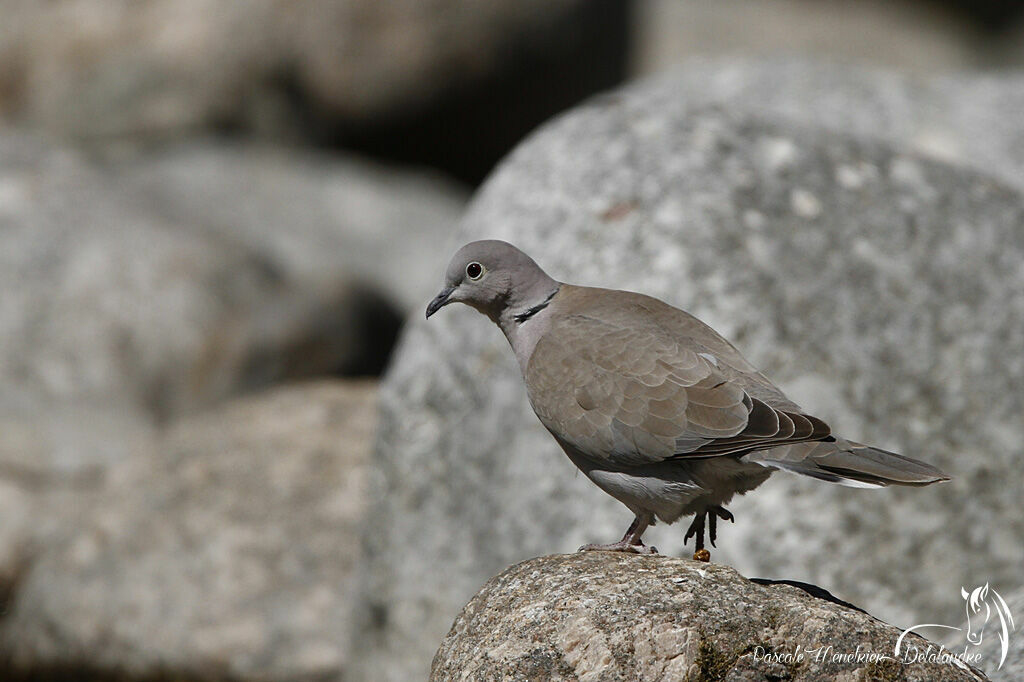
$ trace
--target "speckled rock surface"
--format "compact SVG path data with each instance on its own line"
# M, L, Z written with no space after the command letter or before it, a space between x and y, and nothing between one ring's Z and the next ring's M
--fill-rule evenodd
M375 423L375 382L323 382L279 388L232 402L170 426L154 454L140 453L113 470L106 485L41 548L16 583L11 602L0 609L0 679L191 679L310 680L341 679L348 657L350 593L360 549L358 528L365 508L365 467Z
M0 309L0 390L31 393L50 400L118 401L158 411L171 404L181 406L221 389L217 363L210 364L212 330L245 318L255 303L278 294L281 286L253 254L221 247L183 224L148 212L100 173L79 153L47 143L38 138L7 129L0 132L0 287L5 291Z
M917 155L978 170L1024 189L1024 130L1013 112L1024 110L1024 72L1016 69L997 73L968 72L926 76L819 61L777 58L765 59L720 58L691 60L673 75L677 102L696 109L712 105L767 121L786 122L797 126L837 132L862 138L880 140Z
M5 590L58 529L79 518L88 499L99 491L113 466L133 458L149 461L161 425L236 394L309 375L374 374L386 362L404 310L429 294L428 277L445 259L443 242L463 209L465 195L450 184L417 172L402 172L349 158L329 158L306 152L221 144L205 140L101 160L21 131L0 129L0 611Z
M713 558L749 574L814 582L900 627L922 622L957 624L962 619L960 586L985 581L1007 594L1021 584L1024 478L1016 475L1024 434L1024 356L1015 350L1024 346L1024 198L1018 188L974 167L924 158L888 143L716 106L692 108L671 77L603 97L547 125L517 149L479 192L463 221L459 239L506 238L533 255L551 275L564 281L645 292L691 312L715 327L805 408L827 420L842 435L930 461L954 476L952 483L920 489L853 490L777 473L753 494L733 501L737 524L725 527ZM376 508L368 528L359 640L365 666L379 679L422 677L434 648L457 611L487 577L527 557L618 539L631 519L625 508L580 476L530 410L515 361L498 329L468 307L450 306L429 321L411 321L382 390L382 427L373 461ZM685 526L657 527L649 537L663 552L680 553Z
M792 585L755 585L728 567L663 557L639 557L597 552L543 557L521 563L492 578L462 610L433 660L431 680L578 680L582 681L727 680L910 680L931 682L985 679L981 672L951 663L894 656L894 645L902 631L861 611L814 596ZM939 647L913 636L904 642L907 650Z
M4 611L4 592L52 537L78 518L94 494L101 488L110 469L128 459L153 456L157 442L157 428L142 410L122 403L98 401L55 401L27 391L9 391L0 391L0 546L0 616Z
M7 128L0 133L0 286L5 292L0 310L0 391L28 392L45 400L83 400L122 403L164 417L199 408L242 388L309 374L372 373L383 364L400 321L397 310L428 294L425 263L441 263L441 244L462 212L464 196L451 185L414 173L401 173L351 159L333 160L312 154L220 145L208 140L100 164L86 155ZM280 366L252 367L262 358L276 355ZM405 242L383 238L400 230L410 236Z
M117 189L80 154L48 144L34 137L4 128L0 138L0 350L0 592L57 527L81 514L84 495L95 493L111 465L153 451L156 417L172 405L184 407L224 390L217 362L210 363L211 329L237 321L254 302L274 295L280 288L249 255L215 247L210 240L187 230L184 225L144 210Z

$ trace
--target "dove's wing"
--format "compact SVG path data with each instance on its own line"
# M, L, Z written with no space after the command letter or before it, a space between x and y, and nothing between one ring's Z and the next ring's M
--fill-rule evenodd
M527 368L527 384L531 403L544 425L559 439L592 459L622 468L670 459L736 454L829 436L829 427L819 420L801 413L773 386L737 376L744 373L729 362L754 371L730 345L734 358L719 347L710 348L657 319L666 312L655 310L637 293L622 301L618 291L591 290L599 296L598 306L577 306L576 313L556 316L546 334L539 340ZM777 408L750 393L770 394L773 390L790 410ZM686 314L661 303L673 313ZM756 390L747 390L747 384L754 384Z

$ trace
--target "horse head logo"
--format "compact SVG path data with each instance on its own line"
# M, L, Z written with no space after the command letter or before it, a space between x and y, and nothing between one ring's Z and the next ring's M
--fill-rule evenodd
M994 612L998 618L1000 628L997 634L1001 647L1000 668L1007 655L1009 633L1015 629L1012 615L1006 603L1000 595L986 583L968 592L965 588L961 587L961 595L965 601L966 621L966 636L969 643L976 646L982 643L985 628Z
M968 592L965 588L961 586L961 595L965 602L966 624L964 628L940 624L930 623L915 625L903 631L897 640L894 649L894 655L898 658L903 650L904 640L910 633L923 628L941 628L957 631L966 631L966 642L963 654L964 660L968 660L968 648L981 645L986 627L995 614L999 628L996 634L1001 646L1001 656L997 669L1002 667L1008 652L1009 634L1016 628L1009 608L1003 598L986 583ZM952 657L951 662L966 670L966 664L957 657Z

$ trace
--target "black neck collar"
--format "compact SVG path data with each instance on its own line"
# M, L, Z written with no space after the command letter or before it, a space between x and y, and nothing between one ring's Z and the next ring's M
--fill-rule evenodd
M513 319L514 319L516 323L521 324L526 322L542 310L547 307L553 298L558 293L559 289L557 286L543 301L538 304L533 306L521 313L514 315Z

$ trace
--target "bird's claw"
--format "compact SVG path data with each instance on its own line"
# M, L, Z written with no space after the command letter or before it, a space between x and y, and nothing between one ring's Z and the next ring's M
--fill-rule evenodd
M695 514L694 518L684 537L684 545L688 542L691 536L695 537L696 557L704 548L705 528L707 531L707 536L712 547L716 547L717 535L717 520L720 519L734 522L733 514L719 505L710 505L701 512Z

